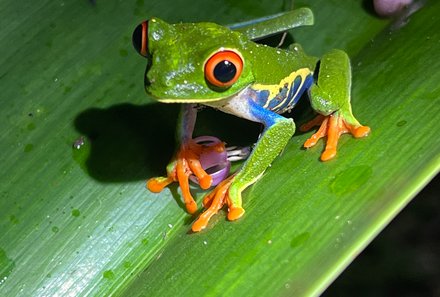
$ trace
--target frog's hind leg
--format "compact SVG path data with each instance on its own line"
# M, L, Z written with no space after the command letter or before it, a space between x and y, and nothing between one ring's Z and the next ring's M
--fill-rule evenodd
M321 160L325 161L331 159L336 155L337 145L340 135L346 133L350 133L357 138L367 136L370 131L370 127L361 125L353 115L350 102L351 96L351 70L349 58L346 53L340 50L333 50L324 56L320 61L317 83L309 89L309 94L312 107L319 115L309 122L300 127L300 131L306 131L316 126L320 126L319 130L314 134L304 143L304 147L308 148L314 146L320 138L327 136L327 142L324 151L321 155Z
M206 227L210 218L220 210L225 204L228 208L228 212L227 219L233 221L238 219L246 212L242 206L242 192L249 186L257 181L262 175L266 169L287 144L295 130L295 125L292 119L285 118L257 104L249 98L244 98L238 97L237 101L243 104L245 104L246 108L243 114L245 118L264 124L265 128L263 133L247 159L241 168L234 174L217 185L215 189L204 198L203 203L206 209L192 225L192 230L196 232L200 231Z

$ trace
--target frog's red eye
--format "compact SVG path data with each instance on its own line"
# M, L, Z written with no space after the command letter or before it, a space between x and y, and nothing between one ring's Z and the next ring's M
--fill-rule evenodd
M214 54L209 58L205 64L205 77L208 82L214 86L224 88L229 87L236 82L240 75L242 71L243 65L243 61L241 57L235 52L230 50L224 50L218 52Z
M148 21L144 21L139 25L136 28L133 33L132 39L133 45L137 52L141 55L145 57L147 57L148 51Z

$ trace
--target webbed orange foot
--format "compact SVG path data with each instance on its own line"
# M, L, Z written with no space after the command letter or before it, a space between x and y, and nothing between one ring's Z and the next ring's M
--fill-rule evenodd
M196 176L198 183L202 189L208 189L212 183L212 178L202 167L200 160L201 154L211 152L223 152L225 149L225 145L221 142L214 145L207 146L202 144L199 144L192 140L191 140L182 145L176 156L175 160L168 165L167 170L168 172L167 177L157 177L149 179L146 186L152 192L159 193L168 185L173 182L178 182L182 192L182 194L187 211L191 214L195 213L197 210L197 206L190 192L189 185L189 177L192 175Z
M192 225L192 232L198 232L202 230L207 226L210 219L214 215L222 208L226 205L228 205L228 220L236 220L240 218L245 213L244 209L240 206L234 205L231 200L229 196L229 189L234 179L234 174L217 185L215 189L210 193L205 196L203 200L203 204L206 209Z
M335 157L337 152L337 146L339 138L342 134L349 133L358 138L367 136L370 132L370 128L367 126L362 126L355 120L355 124L351 124L346 121L343 116L339 115L337 112L327 116L319 115L307 123L300 127L300 131L307 131L316 126L320 126L317 132L312 135L304 144L305 149L306 148L314 147L320 138L327 136L326 146L323 153L321 155L321 160L326 161Z

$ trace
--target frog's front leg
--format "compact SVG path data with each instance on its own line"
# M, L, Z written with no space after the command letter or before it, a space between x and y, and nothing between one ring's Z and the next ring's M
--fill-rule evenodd
M182 104L182 106L178 122L177 137L177 141L180 143L178 151L172 161L167 165L167 177L158 177L152 178L147 181L147 188L151 191L156 193L161 191L168 185L173 182L178 182L181 189L187 211L192 214L197 211L197 206L190 192L189 185L189 178L192 174L196 176L199 184L202 189L208 189L212 184L212 178L202 167L200 161L201 154L211 151L221 152L225 150L224 143L219 143L215 145L208 146L196 143L192 138L192 135L196 119L197 109L194 104Z
M351 70L349 58L346 53L340 50L333 50L321 58L318 72L318 78L315 85L310 88L309 93L312 108L320 114L316 118L300 127L300 131L306 131L315 126L320 126L319 130L303 144L307 148L314 146L320 138L327 136L327 141L325 149L321 156L321 160L325 161L333 158L336 154L338 140L341 134L350 133L357 138L367 136L370 131L370 127L361 125L352 114L350 101L351 97Z
M228 205L228 220L235 220L241 217L244 213L241 194L244 189L256 182L279 153L280 153L294 133L295 127L293 120L285 118L275 113L265 109L249 99L240 104L247 104L246 108L249 112L248 119L264 124L265 129L253 150L241 169L237 173L220 183L212 192L205 196L203 203L206 209L194 223L192 227L193 232L198 232L206 227L210 218L220 210L224 205Z

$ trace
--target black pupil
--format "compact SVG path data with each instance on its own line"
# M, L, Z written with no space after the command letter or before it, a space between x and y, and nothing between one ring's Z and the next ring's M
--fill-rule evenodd
M142 24L141 24L137 26L133 33L132 38L133 45L137 52L140 53L142 45Z
M214 71L214 77L219 81L223 83L226 83L230 81L235 77L237 70L235 65L229 61L225 60L220 62L215 66Z

